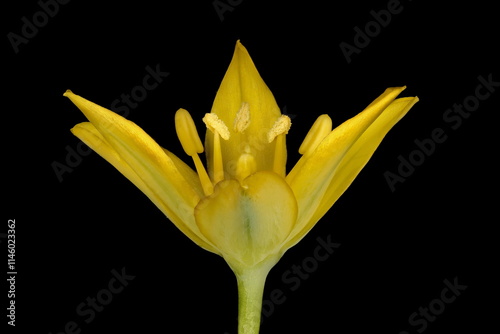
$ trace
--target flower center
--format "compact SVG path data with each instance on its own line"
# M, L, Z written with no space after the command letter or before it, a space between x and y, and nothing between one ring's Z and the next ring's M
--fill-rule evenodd
M192 157L205 195L208 196L213 193L215 184L225 179L224 168L224 161L222 156L221 143L221 139L226 140L230 140L231 134L226 124L213 113L209 113L205 114L203 121L214 136L211 166L209 166L213 172L211 180L198 154L205 151L191 116L185 109L179 109L175 116L175 126L178 137L186 154ZM275 145L273 165L272 170L278 174L284 177L284 167L286 163L286 157L285 136L289 131L291 124L290 118L285 115L281 115L275 122L266 135L267 142ZM241 145L243 150L237 159L235 173L234 177L241 182L244 179L257 171L257 165L255 157L252 153L251 144L246 142ZM250 104L244 101L236 114L233 126L234 133L243 133L248 127L250 123Z

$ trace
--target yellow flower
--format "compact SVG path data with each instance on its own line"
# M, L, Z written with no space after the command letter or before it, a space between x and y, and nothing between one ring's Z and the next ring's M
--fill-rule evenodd
M215 98L211 112L206 114L203 120L207 127L204 147L190 115L185 109L178 110L175 116L176 130L184 151L193 158L196 172L174 154L161 147L136 124L69 91L64 94L82 111L90 122L81 123L72 128L73 133L115 167L149 197L158 208L187 236L202 248L222 256L237 276L239 295L239 333L258 333L263 289L266 275L287 250L301 240L344 192L367 162L385 135L419 99L415 97L396 98L405 87L388 88L363 111L332 130L332 121L328 115L319 115L299 149L302 156L290 172L286 173L287 150L285 138L290 129L291 121L286 115L282 115L271 92L262 79L243 45L238 41L230 64ZM205 150L207 162L206 169L199 156Z

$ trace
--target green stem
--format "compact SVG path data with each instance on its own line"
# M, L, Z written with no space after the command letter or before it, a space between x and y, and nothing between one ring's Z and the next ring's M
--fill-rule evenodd
M264 287L267 275L270 269L267 265L262 267L247 269L237 275L238 291L238 334L259 334L263 295Z

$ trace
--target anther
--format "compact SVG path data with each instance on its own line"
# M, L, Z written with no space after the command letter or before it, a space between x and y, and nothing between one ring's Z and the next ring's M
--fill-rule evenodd
M202 153L204 150L193 120L189 112L184 109L180 109L176 112L175 119L175 126L178 137L185 152L192 157L204 192L207 196L213 193L213 185L197 153Z
M313 152L321 142L332 130L332 123L331 119L328 115L324 114L319 116L310 129L305 138L299 149L299 153L305 155Z
M291 126L291 120L288 116L284 115L281 115L275 122L272 127L268 132L267 135L267 139L270 144L278 135L284 134L287 134Z
M213 113L208 113L204 115L203 121L206 125L208 129L214 133L218 133L224 140L228 140L230 137L230 133L228 128L223 121L219 119L217 115Z
M242 104L240 108L235 117L234 125L233 127L234 131L238 133L242 133L246 130L250 123L250 112L249 103L245 102L242 102Z

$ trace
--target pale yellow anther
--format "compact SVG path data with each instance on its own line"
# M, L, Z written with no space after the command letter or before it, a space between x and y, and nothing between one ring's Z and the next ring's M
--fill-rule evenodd
M175 115L175 126L178 137L180 141L185 152L190 156L196 155L198 153L202 153L204 150L203 145L198 134L196 127L192 118L188 111L184 109L179 109Z
M242 102L242 104L240 108L235 117L234 125L233 130L238 133L242 133L246 130L250 123L250 110L249 103L245 102Z
M175 125L177 134L185 153L192 157L205 195L209 195L213 193L213 185L204 166L197 153L202 153L204 149L193 120L189 112L184 109L180 109L176 112L175 119Z
M287 134L291 126L291 120L288 116L284 115L281 115L275 122L272 127L268 132L267 135L267 139L270 144L278 135L284 134Z
M312 153L317 147L320 143L332 130L332 120L328 115L324 114L320 115L310 129L305 138L299 149L299 153L304 155L305 154Z
M206 125L208 129L214 133L218 133L224 140L228 140L230 137L230 133L228 128L223 121L219 119L217 115L213 113L207 113L203 119L203 121Z

